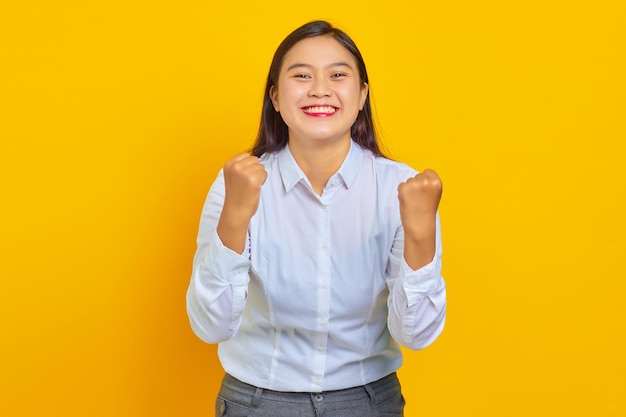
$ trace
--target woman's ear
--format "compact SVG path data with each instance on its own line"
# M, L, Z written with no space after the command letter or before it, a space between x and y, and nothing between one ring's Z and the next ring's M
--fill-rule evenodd
M359 111L363 110L364 105L368 95L369 88L367 83L363 83L363 86L361 87L360 98Z
M274 85L273 84L270 88L269 93L270 98L272 102L276 112L279 112L278 92Z

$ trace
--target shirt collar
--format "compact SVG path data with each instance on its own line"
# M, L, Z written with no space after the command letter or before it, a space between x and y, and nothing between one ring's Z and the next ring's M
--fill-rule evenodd
M286 192L290 191L297 183L306 178L306 176L295 160L287 144L283 149L279 151L277 156L280 173ZM357 176L361 163L365 151L357 144L352 140L350 149L344 161L335 175L342 180L346 188L350 188Z

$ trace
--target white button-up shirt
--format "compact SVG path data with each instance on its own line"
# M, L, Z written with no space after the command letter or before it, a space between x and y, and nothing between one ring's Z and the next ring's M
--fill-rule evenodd
M216 231L225 193L223 173L219 173L209 192L202 213L192 276L187 295L187 309L193 331L205 342L219 343L218 355L226 372L249 384L272 390L318 392L363 385L381 378L398 369L402 360L398 344L414 349L424 348L435 340L444 326L446 310L445 284L441 274L441 233L437 218L436 254L430 263L414 272L403 259L403 230L400 218L397 186L417 172L405 164L374 156L353 142L345 161L328 183L321 196L317 195L287 147L276 153L260 157L269 176L262 188L259 207L249 224L247 244L243 254L236 253L222 245Z

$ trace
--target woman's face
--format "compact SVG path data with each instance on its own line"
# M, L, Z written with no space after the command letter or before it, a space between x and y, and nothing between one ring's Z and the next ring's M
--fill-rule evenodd
M270 94L275 110L279 111L289 130L289 141L349 140L350 130L367 97L368 87L361 83L356 61L350 52L331 36L318 36L300 41L293 46L284 57L277 84L271 87Z

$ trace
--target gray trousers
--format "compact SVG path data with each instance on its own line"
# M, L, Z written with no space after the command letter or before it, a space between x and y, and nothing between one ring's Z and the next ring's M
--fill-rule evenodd
M223 379L216 403L215 412L216 417L397 417L402 417L405 402L396 373L392 373L384 378L366 385L342 390L313 393L303 393L281 392L262 389L242 382L227 374Z

